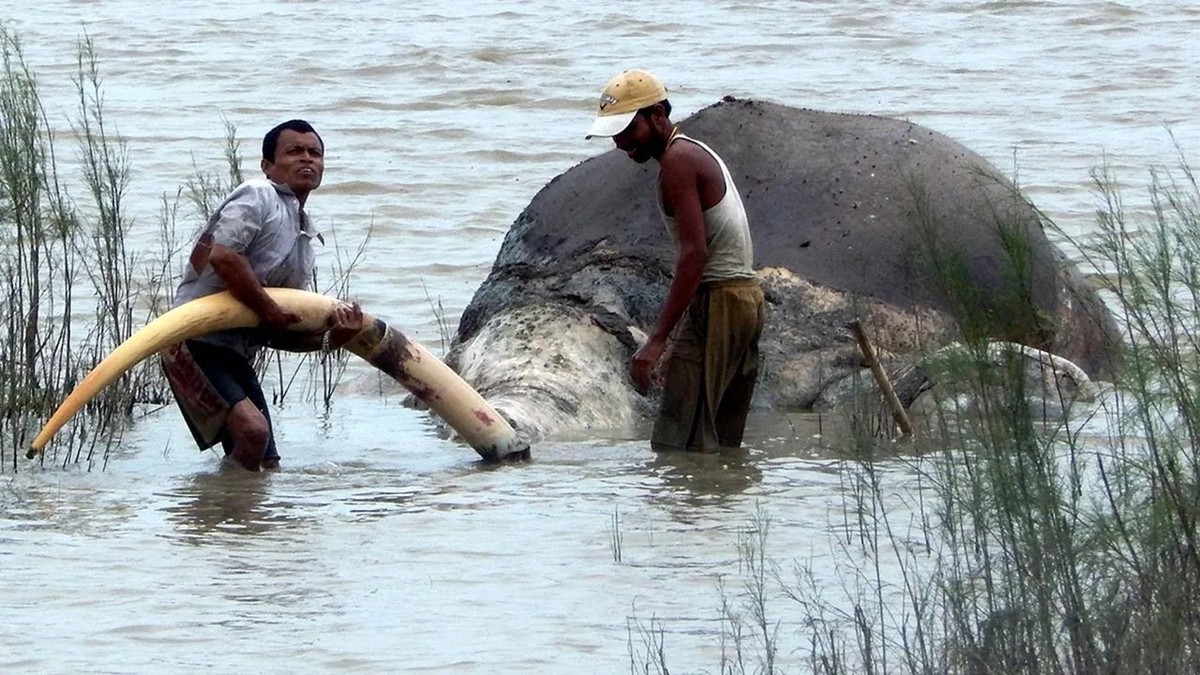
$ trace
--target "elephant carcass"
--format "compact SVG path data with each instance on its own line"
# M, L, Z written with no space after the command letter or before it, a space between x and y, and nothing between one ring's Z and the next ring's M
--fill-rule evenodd
M846 325L861 320L884 351L898 354L939 348L969 330L1054 353L1075 362L1093 377L1107 377L1114 367L1115 324L1095 293L1046 236L1040 214L986 160L944 135L904 120L797 109L770 102L725 100L682 120L681 131L709 143L725 160L744 200L754 241L754 264L769 301L761 345L762 369L754 404L759 408L807 409L829 384L862 369L861 357ZM496 406L516 424L546 435L588 426L619 427L652 407L630 384L626 366L639 334L652 328L669 283L675 254L655 202L656 164L638 165L612 149L571 168L544 187L512 224L489 276L464 311L448 361L487 398L515 402ZM534 414L516 401L529 391L540 391L560 413Z

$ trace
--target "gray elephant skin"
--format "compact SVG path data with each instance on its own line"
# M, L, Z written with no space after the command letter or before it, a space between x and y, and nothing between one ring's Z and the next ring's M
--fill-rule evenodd
M1114 366L1114 321L1093 290L1048 239L1039 213L986 160L942 134L906 121L867 115L836 114L729 97L679 122L680 131L708 143L726 162L745 203L754 242L755 268L767 294L767 320L760 346L762 366L754 404L758 410L810 410L829 386L863 369L861 352L846 325L859 319L884 356L930 351L953 342L967 329L1047 351L1075 362L1092 378L1110 377ZM491 272L464 311L447 361L522 432L540 438L643 430L656 398L636 393L628 376L629 357L654 323L669 284L675 254L655 201L656 164L637 165L613 148L558 175L539 192L511 226ZM971 309L971 326L958 319Z

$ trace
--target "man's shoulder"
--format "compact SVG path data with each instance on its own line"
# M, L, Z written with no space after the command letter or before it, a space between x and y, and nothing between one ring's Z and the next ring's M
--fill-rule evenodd
M230 200L239 198L243 199L250 198L261 200L271 199L276 197L277 191L273 183L264 178L252 178L244 181L232 190L228 198Z
M682 137L671 145L670 152L665 154L660 164L662 173L667 176L691 176L711 173L720 174L720 167L717 162L715 152L708 149L695 139L688 137Z
M217 222L233 222L260 221L274 210L272 204L280 200L272 183L265 179L251 179L243 182L232 190L210 216L209 227L214 227Z

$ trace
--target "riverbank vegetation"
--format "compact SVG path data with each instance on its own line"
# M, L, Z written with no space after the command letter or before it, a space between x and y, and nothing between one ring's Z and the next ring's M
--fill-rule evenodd
M72 134L81 167L81 182L70 184L58 171L58 154L64 151L50 127L38 93L36 77L25 62L19 36L0 26L0 277L6 302L0 320L0 465L16 471L18 459L43 421L97 360L133 333L134 326L162 306L168 274L164 264L131 252L125 245L130 224L125 212L125 196L129 175L129 157L105 115L95 48L89 39L79 42L75 80L78 105L72 120ZM68 425L48 462L93 464L119 442L121 426L137 402L162 402L165 398L165 384L147 365L131 371L97 397L78 423Z

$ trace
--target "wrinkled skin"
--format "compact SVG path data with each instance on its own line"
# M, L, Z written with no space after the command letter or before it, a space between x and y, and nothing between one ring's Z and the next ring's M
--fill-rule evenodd
M796 109L764 102L731 100L706 108L680 123L682 132L710 144L726 162L745 202L755 246L755 267L767 296L767 320L760 346L763 362L754 406L759 409L810 409L832 384L863 369L862 356L846 324L859 319L883 357L935 350L959 338L963 329L1050 352L1075 362L1091 377L1109 377L1113 370L1114 323L1094 292L1047 239L1036 211L982 158L934 131L901 120ZM448 362L518 427L535 436L570 434L590 429L635 427L654 411L654 397L636 393L628 375L628 360L653 325L667 289L674 253L654 201L655 163L634 164L620 150L611 150L570 169L545 186L512 225L491 272L463 314ZM968 325L961 320L964 306L976 316Z

